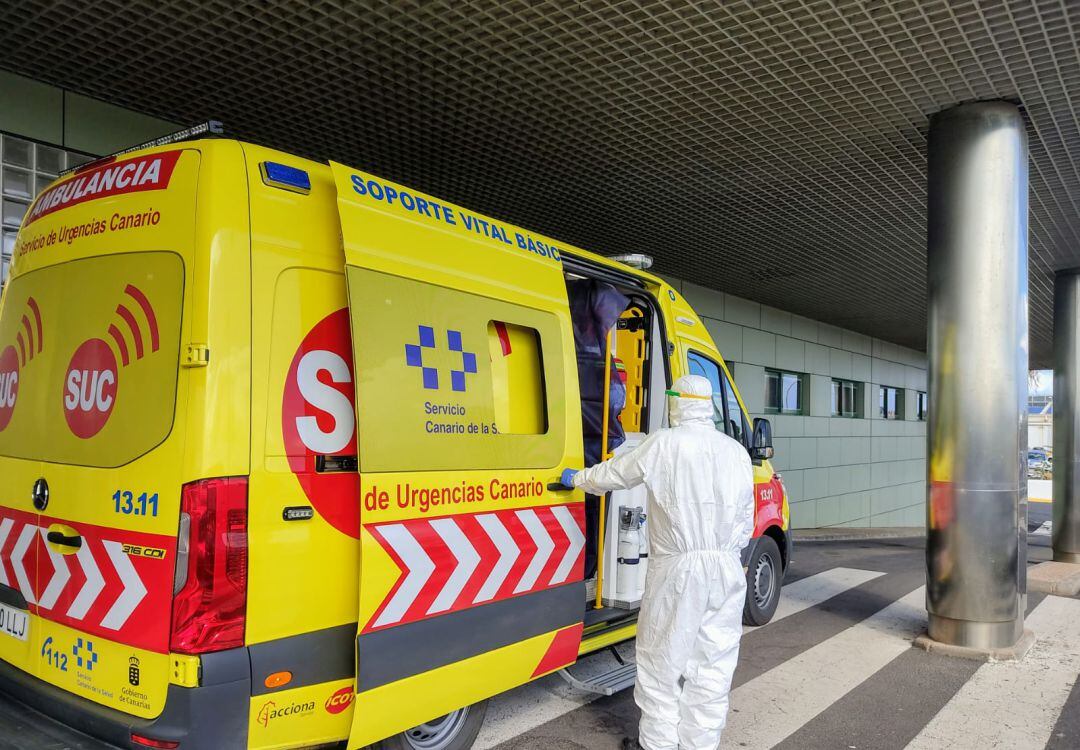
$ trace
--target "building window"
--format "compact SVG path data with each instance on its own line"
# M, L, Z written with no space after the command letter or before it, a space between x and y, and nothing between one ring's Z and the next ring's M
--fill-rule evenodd
M904 414L903 391L895 387L881 386L879 392L879 414L883 419L898 420L904 419Z
M855 418L859 416L861 384L853 381L834 379L831 384L831 415L837 417Z
M803 409L804 401L803 375L795 373L772 370L766 370L766 390L765 409L768 413L791 414L799 415L804 413Z
M0 133L0 289L5 285L19 227L34 197L58 176L59 172L89 161L92 157L30 141L22 138Z
M920 421L926 421L928 412L927 411L927 392L917 392L916 401L916 418Z

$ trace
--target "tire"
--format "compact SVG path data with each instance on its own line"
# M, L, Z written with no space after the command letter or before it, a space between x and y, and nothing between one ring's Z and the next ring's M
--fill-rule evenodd
M381 741L371 746L371 750L469 750L475 741L483 724L487 707L487 701L482 701L438 718L407 731Z
M746 576L747 584L747 592L743 616L743 624L751 626L760 626L768 623L773 616L779 602L783 575L782 559L779 548L775 541L768 536L763 536L757 540L748 564Z

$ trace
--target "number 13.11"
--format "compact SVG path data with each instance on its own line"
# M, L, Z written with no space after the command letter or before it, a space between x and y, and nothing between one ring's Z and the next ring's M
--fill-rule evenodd
M132 492L118 490L113 496L115 512L127 515L148 515L156 517L158 513L158 494L149 495L145 492L136 497Z

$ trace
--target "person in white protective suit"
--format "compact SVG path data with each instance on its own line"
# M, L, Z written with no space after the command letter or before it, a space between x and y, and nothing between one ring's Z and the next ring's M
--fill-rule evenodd
M648 491L649 565L639 618L636 650L638 671L635 699L642 712L638 741L624 739L623 748L640 746L648 750L717 750L727 716L729 691L738 656L746 583L740 554L752 537L755 508L752 463L744 446L717 429L714 420L713 389L708 379L690 374L679 378L668 393L670 429L659 430L634 449L581 472L564 471L563 482L596 494L645 484Z

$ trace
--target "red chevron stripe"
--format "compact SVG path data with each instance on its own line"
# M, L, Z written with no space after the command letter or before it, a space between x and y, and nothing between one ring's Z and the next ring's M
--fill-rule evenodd
M454 611L472 606L475 599L481 588L492 572L498 560L498 551L494 544L477 520L475 515L471 514L456 519L460 528L473 545L480 556L481 560L469 581L464 588L451 610Z
M407 611L403 620L414 620L426 617L428 610L451 576L457 564L457 560L437 532L431 526L427 519L407 523L410 532L435 564L435 569Z
M531 589L514 593L538 552L536 543L518 515L518 510L503 510L372 524L365 527L375 541L390 557L399 572L396 580L364 628L371 631L392 603L395 609L404 608L404 614L396 622L383 622L378 627L391 627L471 607L474 601L495 570L500 558L498 547L478 520L479 516L493 517L502 527L518 549L519 554L491 602L547 588L570 547L571 540L550 507L543 506L524 510L535 513L545 533L551 538L554 548ZM431 522L449 520L459 529L479 557L479 563L448 610L431 615L427 613L447 585L460 563L454 553ZM406 604L395 600L418 560L402 559L405 550L396 550L389 538L383 534L383 528L399 527L410 536L435 566L433 572L412 601ZM579 503L566 506L584 534L584 506ZM566 583L581 581L584 554L582 550Z
M496 595L496 600L514 595L514 591L537 551L536 545L515 512L508 512L504 514L500 513L499 517L504 526L511 535L520 550L520 554L511 569L509 574Z
M372 623L376 621L396 595L407 576L408 567L393 547L380 532L378 524L366 527L380 546L399 569L399 574L394 584L385 596L383 601L373 614L366 627L370 628Z
M553 576L566 554L570 546L570 539L566 534L558 520L550 508L546 508L537 511L540 518L555 545L554 550L539 576L537 580L537 588L543 588L549 586Z

